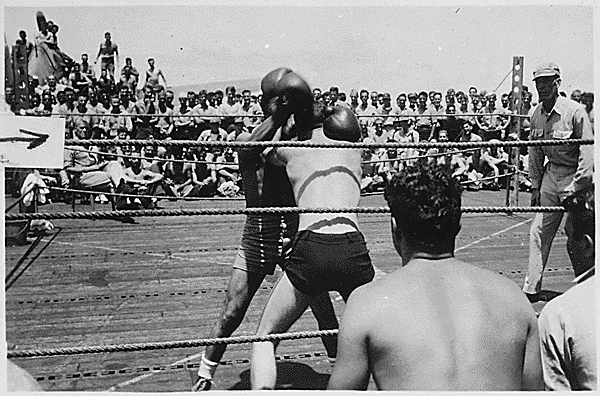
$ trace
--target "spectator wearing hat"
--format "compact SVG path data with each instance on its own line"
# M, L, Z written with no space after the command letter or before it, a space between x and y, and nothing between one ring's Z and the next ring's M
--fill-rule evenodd
M407 96L409 103L409 108L414 111L416 111L418 98L418 94L415 92L409 92Z
M556 146L529 146L529 169L532 185L531 206L557 206L566 198L589 186L592 182L593 172L593 145L560 145ZM531 133L530 140L556 140L560 142L569 139L593 139L592 127L588 115L583 106L558 94L561 82L559 66L552 62L539 64L533 75L540 102L536 107L531 118ZM563 217L563 212L538 213L535 217L530 230L530 247L528 268L523 288L531 302L543 299L542 286L542 278L552 243ZM568 247L573 235L573 227L570 216L567 216L565 227ZM568 248L570 258L574 253Z
M595 231L593 185L591 188L570 202L563 203L572 219L574 232L572 241L583 269L588 268L572 281L577 284L545 305L540 314L538 322L541 345L543 377L546 391L558 391L597 390L596 317L596 299L597 283L595 275Z
M361 103L356 107L355 112L361 122L365 124L369 129L373 125L374 121L373 116L377 114L377 109L368 103L369 99L369 93L366 89L360 90L360 97Z

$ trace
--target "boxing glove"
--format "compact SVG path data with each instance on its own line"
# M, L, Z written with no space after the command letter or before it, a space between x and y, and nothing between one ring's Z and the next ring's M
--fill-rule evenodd
M306 109L310 108L312 113L312 107L314 99L312 92L307 82L297 74L293 72L289 72L284 74L277 83L274 91L281 97L283 102L288 104L293 109Z
M329 106L324 110L326 117L323 123L323 131L325 136L330 139L334 140L352 142L357 142L361 140L361 130L359 122L355 114L348 108L340 106L333 107Z
M266 74L261 81L261 90L263 95L261 105L263 112L266 112L272 99L276 98L278 96L278 92L276 90L276 86L280 79L286 74L292 72L292 70L286 67L282 67L274 70Z

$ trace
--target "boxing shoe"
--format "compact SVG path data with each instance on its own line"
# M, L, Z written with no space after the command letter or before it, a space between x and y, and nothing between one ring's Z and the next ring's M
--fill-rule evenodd
M361 130L359 122L355 114L348 108L340 106L334 107L327 107L324 111L326 117L323 123L323 131L326 137L333 140L352 142L358 142L361 138Z

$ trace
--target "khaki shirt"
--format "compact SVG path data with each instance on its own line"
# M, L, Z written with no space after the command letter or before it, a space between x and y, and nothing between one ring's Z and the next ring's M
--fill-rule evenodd
M576 102L559 96L550 114L546 113L541 103L537 105L531 117L531 125L530 140L594 139L590 121L584 107ZM572 192L582 189L592 182L593 170L593 145L555 145L553 146L529 146L529 166L532 188L540 188L544 170L544 161L546 156L551 164L573 168L574 180L566 190Z

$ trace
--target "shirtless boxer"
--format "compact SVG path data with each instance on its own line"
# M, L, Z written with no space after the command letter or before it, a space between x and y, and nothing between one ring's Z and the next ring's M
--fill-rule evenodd
M295 236L298 225L298 214L258 214L247 216L242 236L242 240L235 259L222 312L211 330L209 338L228 337L239 327L253 297L267 274L274 274L275 266L283 260L285 239L290 240ZM265 148L257 147L246 147L239 151L239 165L247 207L295 207L294 196L285 169L264 162L260 154ZM271 116L268 103L276 94L276 81L292 70L281 68L268 73L260 83L263 94L263 109L268 118L251 133L244 132L238 136L237 141L250 141L261 140L265 134L273 134L281 128L287 120L289 115L284 109ZM198 373L199 377L191 391L209 390L214 373L226 349L226 345L207 346ZM338 323L328 293L323 293L314 302L312 309L321 329L337 329ZM322 337L329 359L335 359L337 348L337 339L333 337Z
M419 163L394 176L384 192L392 213L392 237L394 246L402 259L402 267L376 282L357 289L350 297L342 317L339 335L339 355L327 389L367 390L371 373L378 390L450 391L487 391L542 390L542 378L537 321L530 303L513 281L500 275L462 262L454 258L455 239L460 229L461 193L459 184L442 165Z
M338 290L345 302L355 288L371 281L375 274L364 239L358 228L358 219L356 213L301 213L299 217L299 231L293 243L290 255L284 266L284 274L275 287L264 309L257 333L261 336L287 331L317 296L332 290ZM284 167L292 185L296 204L301 208L330 207L357 207L360 199L361 161L362 149L276 147L267 154L267 161ZM296 74L292 72L283 76L278 84L286 87L278 90L282 102L292 106L297 140L324 143L334 143L339 140L358 142L361 137L359 122L351 109L341 106L325 109L323 103L314 101L311 91L307 83ZM253 344L251 364L251 383L253 389L274 389L276 383L275 342L259 342Z

